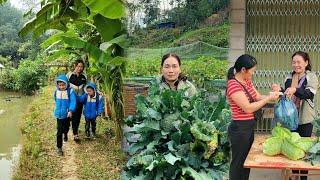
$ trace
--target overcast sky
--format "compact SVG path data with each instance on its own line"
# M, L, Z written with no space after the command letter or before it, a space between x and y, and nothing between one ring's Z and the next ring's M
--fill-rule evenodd
M19 9L26 9L24 8L23 7L23 6L21 2L21 0L10 0L10 3L15 7Z

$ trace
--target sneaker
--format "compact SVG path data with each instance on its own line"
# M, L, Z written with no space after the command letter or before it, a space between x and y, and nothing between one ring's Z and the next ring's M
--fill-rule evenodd
M80 140L78 135L74 135L74 140L75 142L79 142Z
M58 148L57 151L58 156L63 156L64 154L62 150L62 148Z
M64 140L63 138L64 142L66 142L68 141L68 135L66 134L64 134Z
M92 133L92 138L96 138L97 136L95 132Z
M86 132L86 138L90 138L90 132Z

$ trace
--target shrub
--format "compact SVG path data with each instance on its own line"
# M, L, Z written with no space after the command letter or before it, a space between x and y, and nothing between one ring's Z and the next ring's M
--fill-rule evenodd
M8 90L14 90L15 86L15 82L14 71L13 69L6 69L2 71L0 78L1 87Z
M43 69L42 63L39 61L25 60L20 63L19 68L15 70L15 75L16 89L20 91L25 94L29 95L33 93L34 93L34 91L39 89L41 84L46 77L47 71L44 67Z

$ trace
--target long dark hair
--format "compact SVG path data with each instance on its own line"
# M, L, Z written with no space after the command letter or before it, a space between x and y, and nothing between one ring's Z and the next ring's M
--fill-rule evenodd
M306 70L307 70L311 71L312 67L311 66L311 61L309 56L308 53L302 51L298 51L294 53L291 58L293 61L293 57L297 55L301 56L304 60L305 62L308 61L308 65L306 66Z
M242 68L245 68L246 70L250 69L255 66L257 65L257 63L256 59L252 56L247 54L244 54L237 58L237 59L233 67L229 68L227 76L227 80L233 79L234 77L234 69L236 72L240 72Z
M164 63L164 61L170 57L174 57L178 62L179 66L181 65L181 61L179 56L177 54L171 53L167 53L169 54L166 54L162 57L161 66L162 67Z

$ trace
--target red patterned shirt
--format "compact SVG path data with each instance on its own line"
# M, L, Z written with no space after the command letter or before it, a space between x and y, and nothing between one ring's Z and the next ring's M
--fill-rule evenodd
M235 120L253 120L254 118L254 117L253 113L247 113L240 108L231 98L231 95L237 92L242 91L247 97L250 102L250 99L243 88L244 87L240 85L239 82L234 79L230 79L232 80L228 80L227 85L227 96L230 106L232 114L232 119ZM255 90L254 89L253 83L250 81L246 81L246 84L243 84L252 97L255 99L257 98L257 94Z

